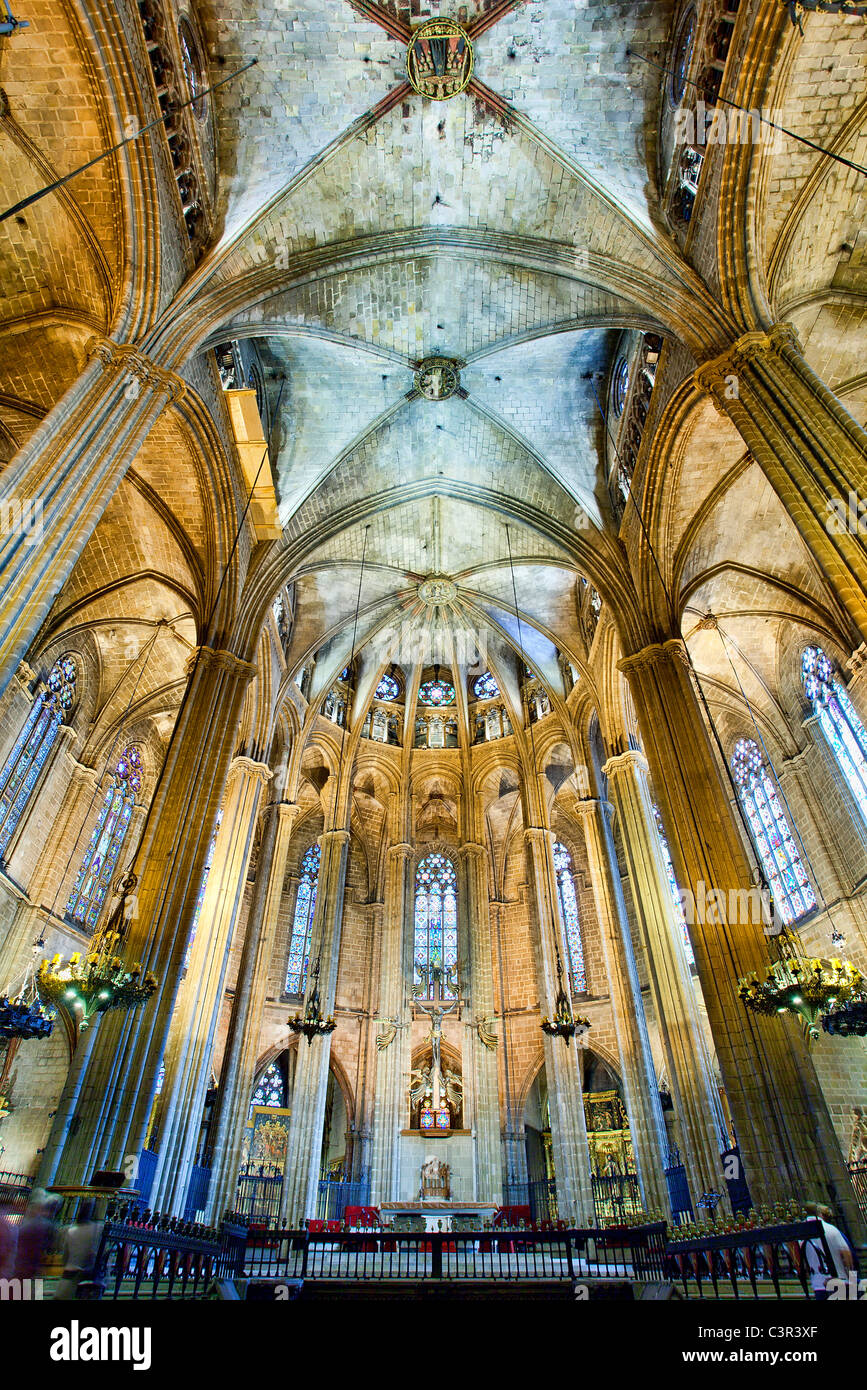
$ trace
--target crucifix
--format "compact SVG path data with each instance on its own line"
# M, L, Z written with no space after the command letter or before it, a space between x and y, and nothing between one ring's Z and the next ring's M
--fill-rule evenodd
M445 1088L445 1080L442 1069L441 1056L442 1018L458 1007L460 1000L456 1000L446 1008L439 1004L416 1004L419 1010L429 1015L431 1022L431 1030L426 1040L430 1042L432 1058L430 1081L432 1088L432 1108L435 1113L439 1111L441 1103L441 1096Z

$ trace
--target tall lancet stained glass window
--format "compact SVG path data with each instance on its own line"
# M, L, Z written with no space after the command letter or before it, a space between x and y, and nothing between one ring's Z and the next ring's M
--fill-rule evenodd
M786 923L794 922L816 906L816 898L801 859L791 827L772 777L757 743L753 740L742 739L737 742L731 761L732 774L751 828L753 839L777 908Z
M58 729L75 702L76 690L76 669L73 659L65 655L55 663L48 676L45 689L38 694L0 773L0 859L4 854L56 739Z
M315 910L321 854L319 845L308 848L302 859L300 880L297 893L290 944L285 989L286 994L302 994L306 988L309 959L311 929Z
M107 791L74 887L66 908L66 916L85 930L92 931L95 927L128 830L133 808L142 791L142 769L140 755L135 747L129 746L116 763L111 784Z
M666 835L658 806L654 803L653 807L656 826L665 862L668 883L671 894L675 915L680 928L689 965L694 965L694 955L689 935L683 899L677 881Z
M565 845L557 841L554 846L554 863L560 908L568 956L568 965L573 990L580 993L586 990L586 974L577 902L572 871L571 855Z
M433 852L424 857L417 866L415 880L414 937L415 982L420 983L427 977L430 989L429 997L434 997L434 983L430 973L432 967L439 966L443 973L442 998L456 999L456 992L445 983L449 967L457 968L458 954L457 892L455 868L448 856Z
M837 677L833 664L821 648L808 647L802 655L802 677L805 690L842 773L863 817L867 822L867 733L842 683Z

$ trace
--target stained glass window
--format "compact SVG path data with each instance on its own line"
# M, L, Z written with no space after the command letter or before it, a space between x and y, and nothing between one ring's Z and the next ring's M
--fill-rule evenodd
M419 691L419 702L424 705L437 707L450 705L455 702L456 696L454 686L448 681L438 679L422 684Z
M807 647L802 656L802 675L805 691L842 773L863 817L867 822L867 732L856 712L845 688L837 676L833 664L821 648Z
M67 904L66 916L86 930L92 931L96 924L128 830L133 808L142 791L142 771L140 755L135 747L129 746L117 761L111 784L107 791L74 887Z
M218 812L206 859L199 891L184 963L184 971L188 968L194 941L203 904L208 880L213 861L218 834L222 821L223 813L222 806Z
M497 698L500 694L500 689L495 679L490 672L489 671L477 678L473 686L474 693L478 699L484 700Z
M574 992L586 991L586 976L576 894L573 880L571 854L561 842L554 844L554 866L557 880L558 894L567 950L569 970Z
M397 680L386 673L381 679L374 693L375 698L388 701L395 701L399 693L399 685Z
M670 91L673 104L679 105L685 95L696 27L696 14L694 9L683 19L677 38L672 66Z
M302 859L300 880L297 893L290 945L285 988L286 994L302 994L306 987L310 945L310 937L316 902L321 852L319 845L308 848Z
M614 410L617 415L621 415L625 406L629 382L629 364L626 357L621 357L615 368L612 393Z
M422 981L418 966L430 971L432 965L439 965L444 972L458 964L457 892L455 868L450 859L440 853L431 853L421 860L417 866L415 882L414 940L415 980ZM454 999L457 993L444 985L442 993L444 998Z
M802 862L792 831L773 780L757 743L753 740L742 739L737 742L731 761L732 773L751 828L754 843L769 883L775 904L786 923L796 920L816 906L816 899Z
M206 85L202 70L202 64L196 40L189 22L183 17L179 25L178 33L184 74L187 81L190 97L194 99L192 108L197 118L203 120L208 106L203 94Z
M265 1068L253 1092L250 1108L261 1106L281 1108L285 1108L285 1087L283 1075L279 1063L274 1061Z
M676 918L679 924L686 952L688 962L694 965L694 955L689 935L684 906L676 876L659 808L654 804L653 809L657 829L665 862L668 881Z
M64 717L71 710L76 694L76 669L73 659L65 655L57 661L48 676L46 689L38 694L28 716L0 773L0 859L5 854L6 848L17 826L50 752Z

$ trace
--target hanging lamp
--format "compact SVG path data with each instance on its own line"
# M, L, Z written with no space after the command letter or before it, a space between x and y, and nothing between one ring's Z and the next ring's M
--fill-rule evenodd
M855 965L837 956L811 956L805 953L797 935L784 923L779 933L767 939L774 942L774 954L760 979L759 972L754 971L738 980L738 993L745 1006L753 1012L766 1016L794 1015L800 1019L808 1044L819 1039L819 1022L830 1012L842 1010L866 1000L867 981ZM799 833L784 790L779 783L753 710L717 619L710 614L702 623L716 630L740 692L750 716L759 746L778 787L793 831L826 911L828 907L814 873L808 852ZM832 921L830 941L833 949L843 944L845 938ZM763 892L772 903L769 885L760 863L759 870ZM736 802L743 817L744 812L738 794Z
M313 1037L326 1036L336 1030L337 1025L333 1015L323 1016L319 984L321 969L321 946L309 969L307 993L303 1014L297 1013L286 1020L291 1032L306 1037L308 1045L312 1045ZM347 669L350 681L355 658L356 642L369 526L365 526L365 532L356 602L350 658ZM349 717L351 702L348 694L346 721L341 742L335 791L333 817L339 813L343 774L345 747L350 736ZM323 894L321 917L323 934L326 920L326 900Z
M27 1040L50 1036L57 1013L50 1003L40 1001L36 981L36 959L44 945L44 941L40 936L34 944L31 959L20 985L16 990L10 985L0 997L0 1038Z
M555 947L557 986L553 1019L545 1017L541 1020L541 1028L549 1036L562 1038L568 1047L573 1037L583 1038L591 1026L588 1019L575 1016L569 996L564 989L561 957L559 947L559 931L555 909L556 893L556 881L552 880L549 832L544 839L544 850L551 914L552 939ZM522 626L518 605L514 567L510 536L510 527L505 525L521 662L525 671L529 670L523 645ZM534 773L538 767L535 745L534 722L528 718Z

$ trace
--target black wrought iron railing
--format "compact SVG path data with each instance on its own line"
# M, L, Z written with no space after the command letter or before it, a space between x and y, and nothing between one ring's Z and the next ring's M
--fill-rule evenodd
M607 1224L640 1218L644 1210L638 1178L635 1173L605 1175L601 1174L591 1174L591 1181L596 1222Z
M867 1159L848 1164L848 1168L862 1215L867 1222Z
M14 1220L20 1219L26 1208L33 1186L33 1176L5 1170L0 1170L0 1207L4 1207Z
M140 1215L134 1203L121 1207L105 1222L92 1287L95 1298L146 1300L201 1299L219 1274L221 1255L225 1256L227 1246L225 1233L204 1226L147 1212Z
M347 1207L363 1207L369 1205L370 1183L368 1174L362 1174L360 1178L350 1180L341 1175L326 1175L320 1180L317 1211L317 1218L331 1221L344 1219Z
M555 1179L537 1179L527 1182L508 1182L504 1184L503 1195L503 1207L510 1211L520 1210L529 1211L529 1224L556 1226L558 1219L558 1212L556 1183Z
M666 1274L682 1288L685 1298L716 1299L814 1297L807 1247L813 1245L816 1270L833 1275L834 1268L821 1223L813 1218L782 1225L715 1233L710 1231L668 1241L666 1249Z
M397 1232L389 1229L324 1232L274 1229L247 1246L243 1260L243 1277L254 1280L282 1281L457 1282L573 1282L585 1279L616 1279L632 1282L658 1281L664 1279L665 1225L658 1224L619 1230L594 1229L554 1231Z
M272 1164L247 1164L242 1168L238 1178L235 1211L240 1219L257 1226L274 1224L279 1220L283 1181L282 1168Z

